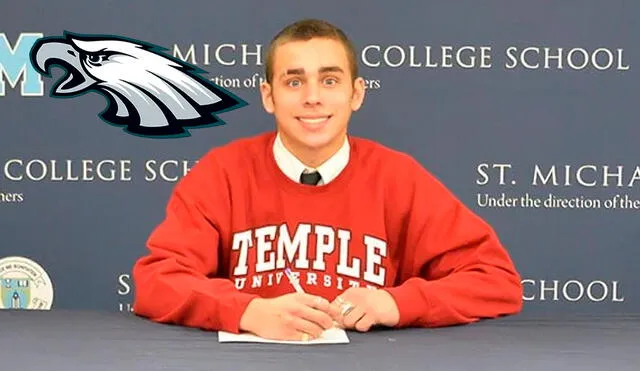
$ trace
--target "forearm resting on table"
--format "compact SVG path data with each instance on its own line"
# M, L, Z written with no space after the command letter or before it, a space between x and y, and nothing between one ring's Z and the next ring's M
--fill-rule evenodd
M221 330L237 333L240 329L240 319L250 301L258 296L239 292L230 280L221 278L211 278L177 265L164 262L156 262L147 265L143 260L134 267L134 278L136 285L134 312L157 322L176 324L208 330Z
M497 267L487 266L478 266L433 280L428 280L417 277L408 279L401 285L387 290L395 299L400 312L400 320L396 327L437 327L470 323L487 318L494 318L504 315L517 314L522 308L522 289L519 277L517 273Z

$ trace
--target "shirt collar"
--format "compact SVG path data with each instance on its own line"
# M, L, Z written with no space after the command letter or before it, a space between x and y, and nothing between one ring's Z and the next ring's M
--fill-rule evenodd
M346 166L349 160L350 148L347 137L340 149L330 158L318 167L314 169L306 166L299 160L283 145L279 133L276 136L273 147L273 151L276 162L278 166L283 172L288 177L294 181L299 183L300 174L307 169L307 172L318 171L322 178L319 184L326 184L335 179Z

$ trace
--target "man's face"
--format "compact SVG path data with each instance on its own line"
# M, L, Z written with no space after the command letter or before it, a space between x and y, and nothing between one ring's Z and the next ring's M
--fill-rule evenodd
M360 109L364 96L364 81L360 77L354 83L351 75L346 49L339 41L326 38L315 38L308 41L295 41L284 43L276 48L273 63L273 73L271 86L265 83L261 87L262 100L266 111L274 114L278 130L285 145L298 156L329 156L339 149L344 140L352 111Z

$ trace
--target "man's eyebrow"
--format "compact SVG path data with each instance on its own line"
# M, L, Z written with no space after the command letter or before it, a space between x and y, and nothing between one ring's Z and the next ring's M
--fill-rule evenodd
M337 66L328 66L319 68L319 73L333 72L339 72L344 73L344 71L341 67ZM305 71L304 68L292 68L294 69L289 69L285 71L282 75L282 77L289 75L304 75Z
M292 69L289 69L284 72L282 76L291 75L304 75L304 69L302 68L296 68Z
M344 73L344 71L341 67L337 66L329 66L327 67L321 67L319 70L319 72L323 73L324 72L340 72Z

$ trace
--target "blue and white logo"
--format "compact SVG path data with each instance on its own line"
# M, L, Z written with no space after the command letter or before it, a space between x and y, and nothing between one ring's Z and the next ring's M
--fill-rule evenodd
M109 124L123 127L130 134L146 137L181 137L190 135L186 128L215 126L225 124L215 115L245 106L246 102L201 76L202 70L163 52L163 48L137 40L114 36L82 35L66 32L60 37L44 37L35 42L30 52L31 65L43 76L51 77L52 66L58 66L67 72L51 91L51 97L70 98L92 91L103 95L109 104L99 117Z
M5 33L0 33L0 97L6 96L7 82L10 88L17 88L18 84L20 85L20 95L26 97L39 97L44 95L44 86L41 75L32 67L29 61L29 52L33 46L44 34L38 33L21 33L13 45L7 37Z
M53 302L53 285L46 271L38 264L32 260L24 257L13 256L0 259L0 309L27 309L50 310Z

